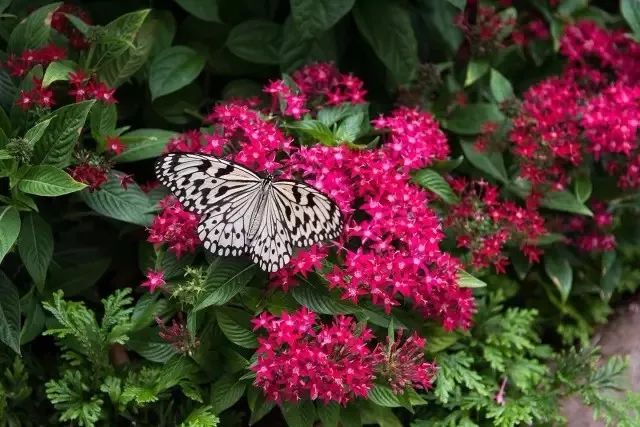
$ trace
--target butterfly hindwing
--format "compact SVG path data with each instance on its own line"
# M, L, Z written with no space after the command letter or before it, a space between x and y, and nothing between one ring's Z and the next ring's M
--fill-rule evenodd
M274 193L278 207L282 214L286 227L290 233L292 245L296 247L306 247L318 242L336 238L341 233L342 223L340 210L334 202L318 190L308 185L294 181L279 181L273 183Z
M187 210L200 214L206 213L218 207L222 208L235 198L249 191L259 190L262 179L251 171L241 166L225 160L202 154L171 153L163 156L157 161L155 166L156 174L161 183L169 188Z

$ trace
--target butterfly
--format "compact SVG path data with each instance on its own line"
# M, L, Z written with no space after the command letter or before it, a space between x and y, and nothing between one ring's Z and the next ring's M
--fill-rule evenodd
M290 261L294 248L307 247L322 241L334 239L342 232L342 215L337 205L327 196L312 186L292 180L275 180L271 174L263 178L247 168L230 161L204 154L170 153L159 158L155 165L156 177L174 194L187 210L200 215L198 234L206 249L219 256L234 256L249 255L254 263L267 272L275 272Z

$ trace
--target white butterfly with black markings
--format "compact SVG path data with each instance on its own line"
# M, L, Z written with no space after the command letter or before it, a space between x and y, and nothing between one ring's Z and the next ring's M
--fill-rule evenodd
M334 239L340 235L342 228L341 212L334 202L318 190L304 183L288 180L274 181L272 175L262 178L252 171L230 161L203 154L171 153L163 156L156 161L155 171L160 182L169 188L187 210L200 215L198 234L206 249L219 256L234 256L247 255L265 271L275 272L290 261L294 248L310 246L321 241Z

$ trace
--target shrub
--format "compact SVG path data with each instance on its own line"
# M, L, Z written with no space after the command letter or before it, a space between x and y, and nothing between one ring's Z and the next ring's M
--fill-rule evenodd
M640 183L638 6L625 0L618 6L585 1L337 1L245 2L176 0L140 10L136 2L33 3L0 0L0 183L0 367L0 421L11 426L56 424L185 426L286 425L479 426L551 425L563 422L559 401L576 394L610 425L637 425L640 407L636 393L616 397L626 362L617 356L603 362L589 340L594 326L607 320L614 304L636 290L639 274L637 200ZM337 239L297 251L284 269L268 274L243 257L216 257L203 248L198 218L156 181L152 161L166 151L221 156L256 171L307 182L333 198L343 214L344 230Z

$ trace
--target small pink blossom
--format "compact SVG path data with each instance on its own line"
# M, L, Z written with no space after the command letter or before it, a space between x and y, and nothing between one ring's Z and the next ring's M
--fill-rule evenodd
M151 294L152 293L155 292L156 289L164 287L166 283L164 275L164 272L160 271L148 270L146 274L147 281L146 279L140 286L147 288Z

